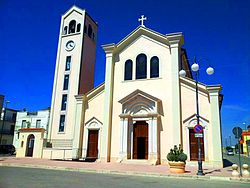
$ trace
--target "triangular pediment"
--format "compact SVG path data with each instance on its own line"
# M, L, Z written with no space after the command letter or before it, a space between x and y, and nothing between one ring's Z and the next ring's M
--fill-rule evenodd
M153 114L151 113L158 114L159 112L159 105L160 99L157 98L153 96L138 89L139 90L136 90L119 101L122 105L122 113L125 114L136 115L140 115Z
M151 101L153 102L157 102L161 100L149 94L138 89L128 95L122 99L118 101L119 103L124 104L134 99L135 98L141 97Z
M196 114L194 114L192 115L184 120L183 119L183 123L185 123L192 120L197 119ZM210 121L205 118L201 116L199 116L200 118L200 120L204 121L208 123L210 123L208 122Z
M119 42L117 44L111 43L113 44L108 44L101 46L104 48L105 52L109 52L112 51L117 54L123 50L125 48L142 36L145 36L158 42L159 43L164 44L162 45L170 46L171 43L179 43L180 41L180 45L182 45L184 40L183 37L182 33L178 32L179 33L173 33L164 35L148 28L147 27L139 26Z
M85 10L78 7L74 5L72 7L63 14L63 19L64 19L74 12L74 11L82 15L84 15L82 14L86 11Z

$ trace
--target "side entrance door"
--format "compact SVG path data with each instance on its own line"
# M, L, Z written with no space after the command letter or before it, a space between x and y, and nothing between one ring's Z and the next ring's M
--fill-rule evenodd
M198 138L195 137L195 134L194 129L189 129L189 134L190 150L190 160L197 161L198 159ZM204 162L204 141L203 136L201 139L200 137L201 143L201 158Z
M88 159L91 159L96 160L98 157L98 136L99 130L89 130L88 141L87 156Z

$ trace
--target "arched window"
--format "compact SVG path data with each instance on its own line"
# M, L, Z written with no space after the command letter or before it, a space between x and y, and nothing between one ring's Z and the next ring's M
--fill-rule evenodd
M67 33L67 31L68 27L66 26L65 25L63 34L66 35Z
M92 37L92 30L93 32L92 27L89 23L88 28L88 35L91 39Z
M154 78L159 77L159 58L156 56L155 56L151 58L150 63L150 78Z
M132 72L133 64L132 60L127 60L125 63L124 76L124 80L132 80Z
M81 26L80 22L78 25L77 23L77 32L80 32Z
M147 56L144 54L139 54L136 59L136 79L142 79L147 78Z
M71 33L75 33L76 26L76 22L77 21L73 20L71 22L70 20L69 27L69 35Z

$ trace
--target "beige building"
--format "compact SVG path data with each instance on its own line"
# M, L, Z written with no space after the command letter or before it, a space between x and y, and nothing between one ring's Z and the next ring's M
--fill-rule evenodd
M13 144L17 150L21 147L21 143L23 140L20 136L20 129L25 130L23 129L37 128L39 129L40 128L44 129L44 133L43 138L46 139L47 139L48 135L48 129L50 112L50 108L45 108L47 109L44 109L34 112L23 111L17 112L15 127L14 135Z
M198 154L197 141L193 129L196 124L196 103L195 82L192 77L186 51L182 47L184 43L184 37L182 33L162 34L145 27L143 23L119 42L102 46L106 54L106 69L105 82L98 87L93 88L95 58L97 28L97 24L85 11L74 6L62 16L53 91L49 134L49 138L46 145L51 147L44 147L41 154L43 158L83 160L97 160L105 162L134 163L140 162L152 164L162 164L167 162L166 155L174 145L182 144L184 150L188 157L188 164L197 161ZM205 164L216 166L222 166L220 108L220 97L221 85L208 86L199 82L199 98L200 124L205 128L202 140L202 157ZM178 75L181 68L186 70L188 75L184 78Z

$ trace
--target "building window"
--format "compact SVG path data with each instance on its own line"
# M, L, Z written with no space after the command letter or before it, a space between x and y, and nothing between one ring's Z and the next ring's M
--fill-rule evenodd
M64 28L63 34L66 35L67 33L67 31L68 27L66 25Z
M66 63L65 70L68 71L70 70L71 62L71 56L67 56L66 59Z
M73 20L71 22L70 20L69 27L69 35L71 33L75 33L76 26L76 22L77 21Z
M136 79L142 79L147 78L147 56L144 54L139 54L136 59Z
M156 56L155 56L151 58L150 63L150 78L154 78L159 77L159 58Z
M40 120L36 120L36 128L40 128L41 126L41 120L39 119Z
M125 63L124 76L124 80L132 80L132 72L133 64L132 60L127 60Z
M61 110L66 110L67 99L67 95L65 94L63 95L62 96L62 101L61 106Z
M13 135L14 135L15 125L11 125L10 134Z
M64 77L64 81L63 90L68 90L69 76L70 75L65 75Z
M92 38L92 34L93 30L92 31L92 27L89 23L88 28L88 35L91 39Z
M80 32L81 26L80 22L78 25L77 23L77 32Z
M64 132L65 122L65 115L61 115L60 118L59 131L60 132Z
M84 25L84 33L87 33L87 27L88 26Z
M16 115L18 114L15 113L13 114L12 115L12 121L14 121L15 123L16 119Z
M22 123L21 128L25 128L26 126L26 120L22 120Z

